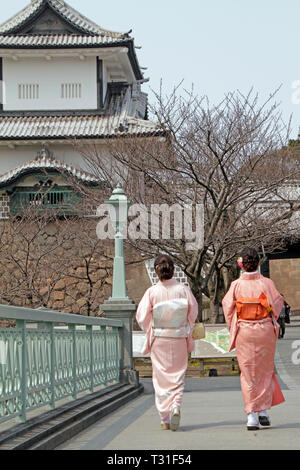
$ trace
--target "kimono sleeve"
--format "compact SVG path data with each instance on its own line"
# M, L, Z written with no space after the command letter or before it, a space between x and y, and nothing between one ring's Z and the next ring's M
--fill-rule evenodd
M271 279L267 279L268 287L268 292L270 297L270 301L275 319L277 320L280 314L282 308L284 304L284 300L283 298L277 290L276 287L274 283Z
M230 287L227 293L224 297L222 303L223 310L226 322L229 330L231 329L235 306L235 302L236 298L235 295L236 281L232 282Z
M142 330L146 332L151 328L152 322L152 312L153 306L151 300L151 288L145 292L145 293L138 306L136 315L136 319L138 323Z
M198 303L191 290L188 286L186 286L186 290L188 302L188 309L187 320L191 330L192 331L196 320L198 316Z

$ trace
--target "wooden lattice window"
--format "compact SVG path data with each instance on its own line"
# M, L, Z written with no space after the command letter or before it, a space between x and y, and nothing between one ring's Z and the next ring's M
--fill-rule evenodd
M61 98L64 99L81 99L82 97L82 84L80 83L65 83L61 85Z
M39 99L40 90L39 88L39 84L19 84L18 87L18 98L21 100L32 100Z

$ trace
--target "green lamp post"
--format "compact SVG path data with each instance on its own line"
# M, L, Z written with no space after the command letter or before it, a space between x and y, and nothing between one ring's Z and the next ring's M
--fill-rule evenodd
M120 339L121 346L120 351L122 355L120 361L120 381L133 383L135 386L139 386L139 381L138 372L133 369L132 327L132 320L136 310L136 306L130 297L127 296L126 289L126 281L124 251L124 237L123 233L127 224L128 208L132 202L127 198L123 189L119 186L114 190L110 199L105 201L109 211L110 216L115 233L115 250L113 272L112 296L105 302L101 305L101 309L105 314L106 317L119 319L123 321L122 335Z
M113 274L113 283L112 296L109 300L130 300L126 293L126 278L125 271L124 248L124 237L123 233L127 223L128 209L131 203L131 201L127 198L123 189L119 184L115 190L114 190L110 199L104 201L108 207L109 213L115 233L115 250Z

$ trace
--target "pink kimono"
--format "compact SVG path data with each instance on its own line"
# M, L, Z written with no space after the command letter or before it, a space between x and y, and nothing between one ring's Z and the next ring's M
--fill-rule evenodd
M241 386L246 413L264 411L285 401L274 372L274 358L279 326L277 322L283 303L283 299L277 290L272 280L263 276L259 272L251 273L244 272L239 279L233 282L222 303L225 317L230 333L230 350L236 348L237 356L241 373ZM272 318L255 321L237 320L235 301L240 297L247 298L258 298L262 292L267 296L269 303L272 308Z
M142 354L151 353L153 376L153 383L155 391L155 400L162 422L169 422L169 412L175 407L180 408L184 389L184 379L188 363L188 351L193 351L193 344L192 333L194 324L198 314L198 304L189 287L185 286L174 279L164 281L160 281L146 291L138 307L136 318L140 326L146 333L146 339Z

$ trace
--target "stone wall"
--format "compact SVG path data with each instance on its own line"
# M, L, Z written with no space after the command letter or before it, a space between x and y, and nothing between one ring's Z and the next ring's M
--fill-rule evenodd
M300 259L281 259L277 260L270 260L270 276L280 293L282 293L293 311L300 311Z
M7 219L9 215L9 196L2 193L0 193L0 219Z
M146 267L144 260L138 255L132 247L127 247L125 250L125 258L127 262L126 267L126 275L127 295L134 301L137 306L144 294L147 289L152 286ZM140 330L140 329L134 317L133 322L133 330Z

